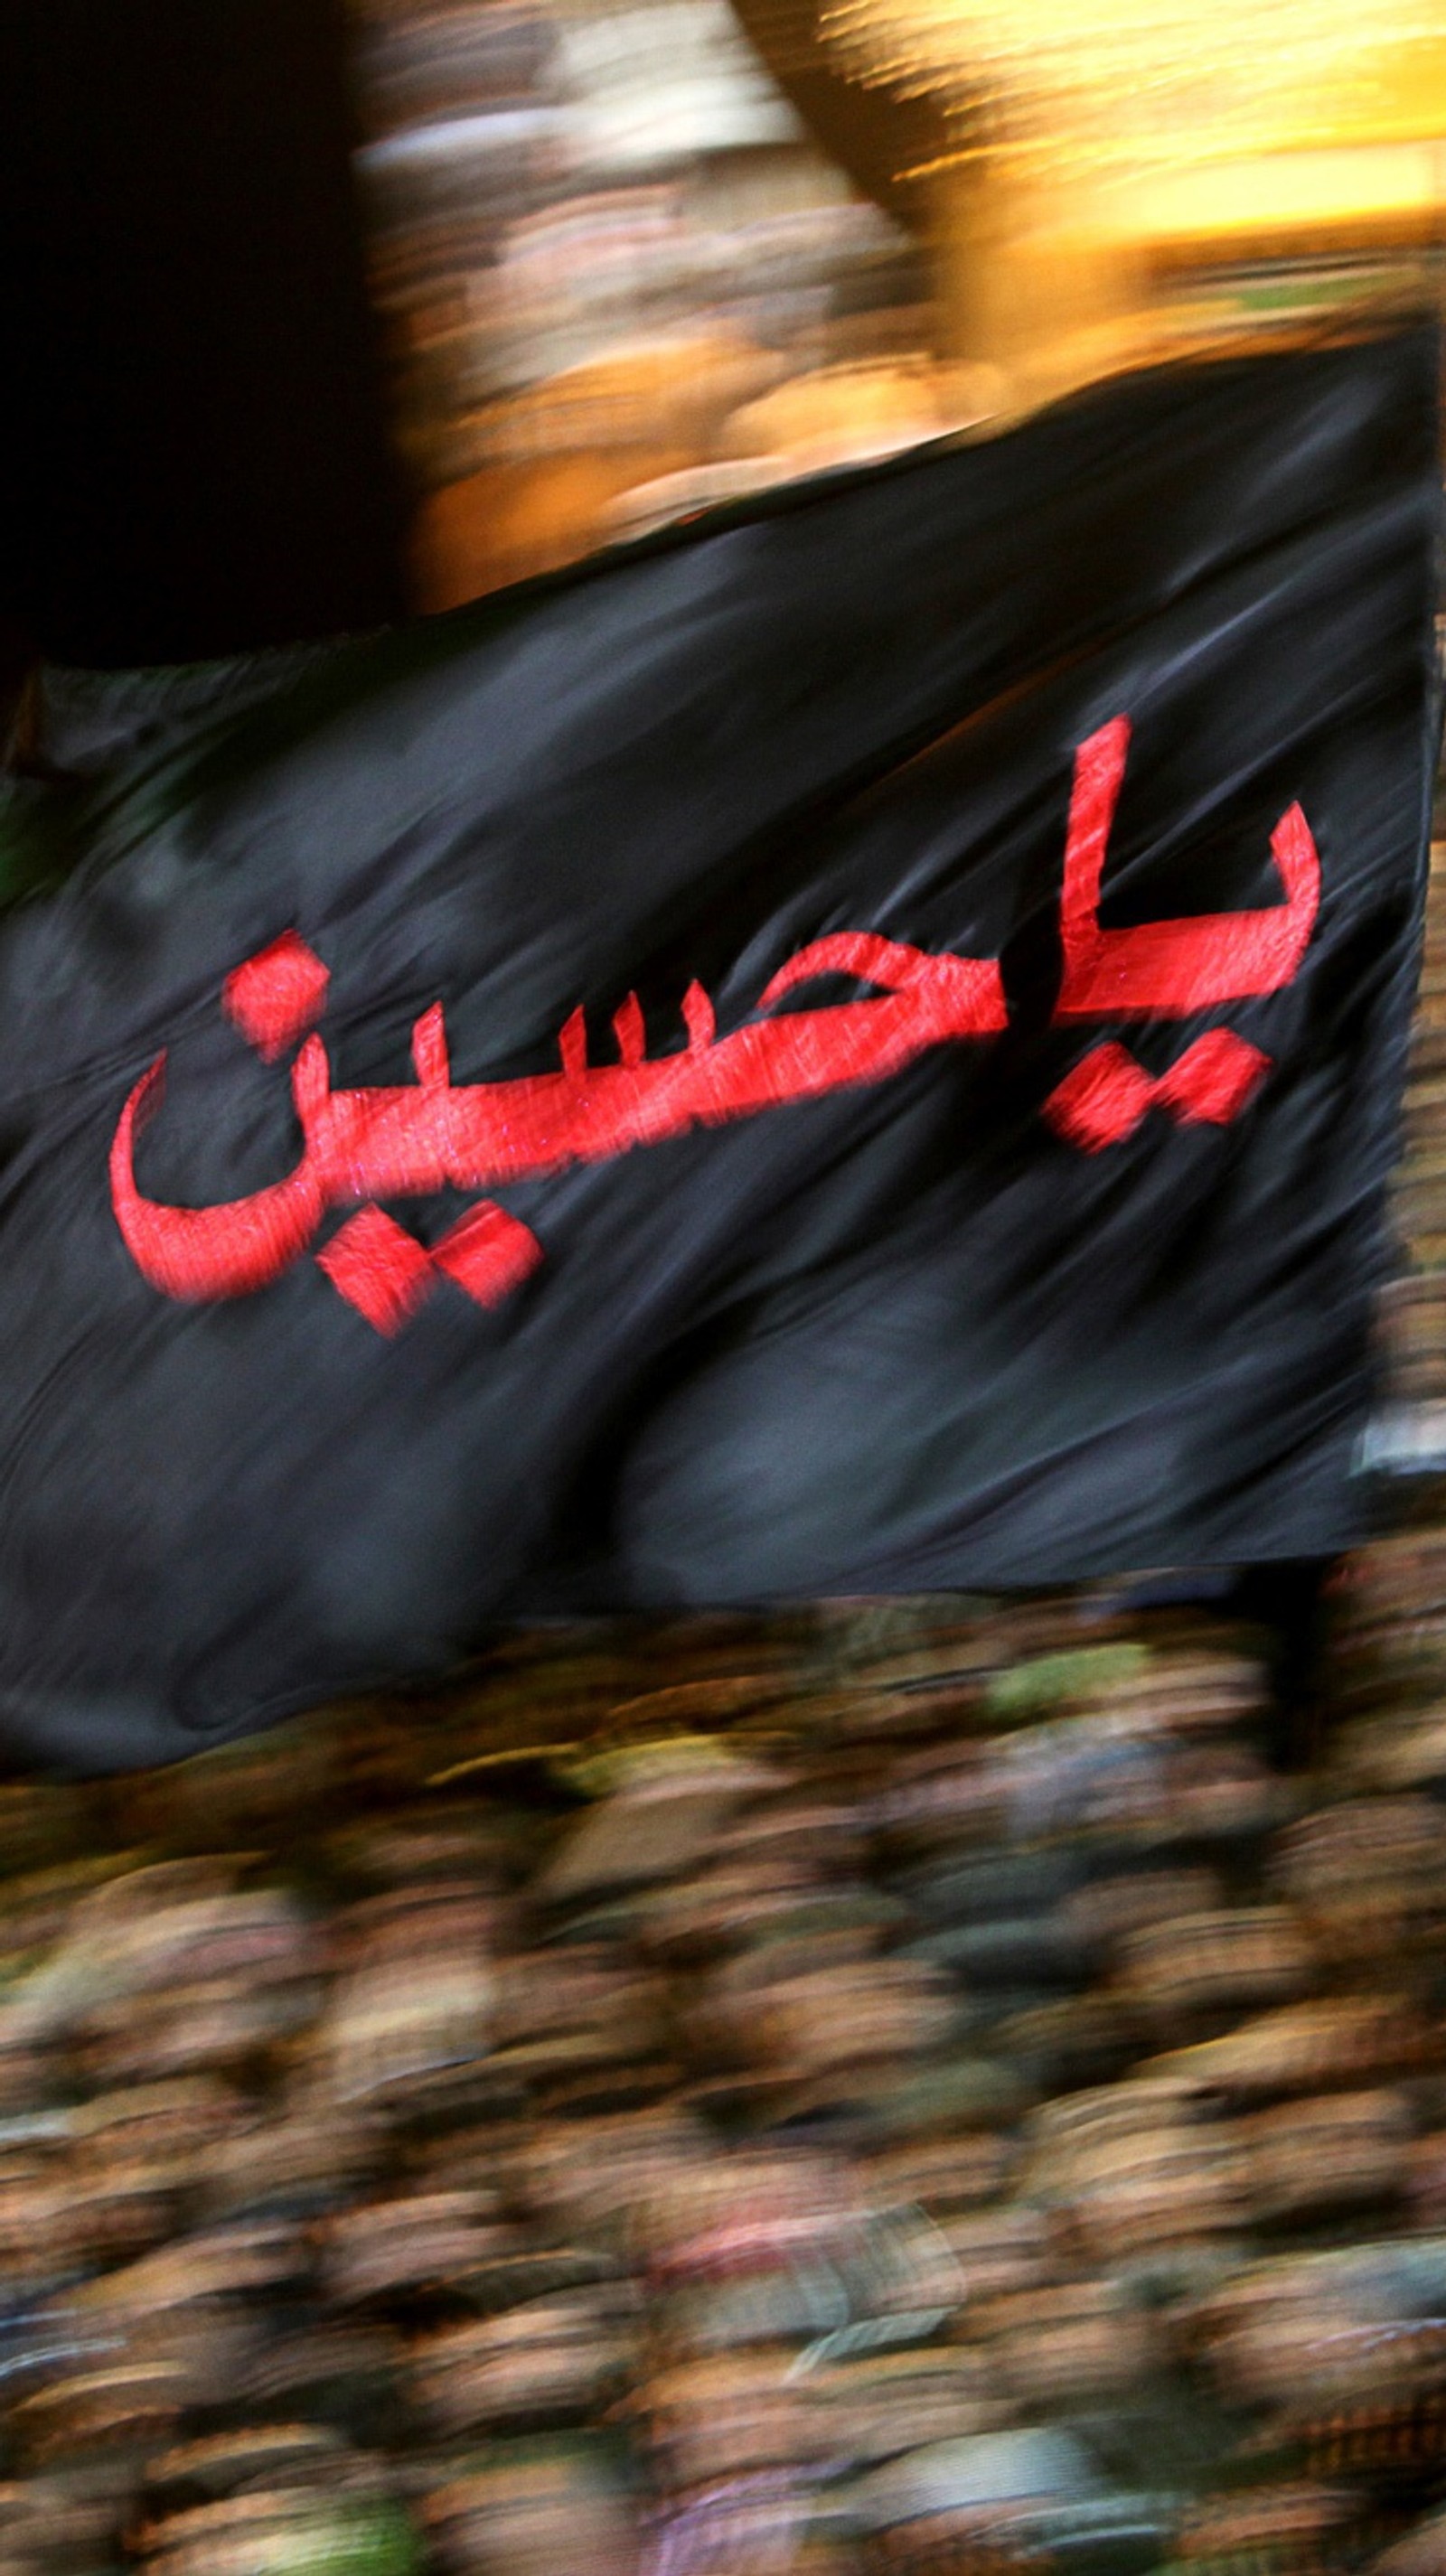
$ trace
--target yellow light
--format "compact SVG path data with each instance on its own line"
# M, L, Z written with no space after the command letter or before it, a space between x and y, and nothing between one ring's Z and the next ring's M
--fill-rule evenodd
M990 147L1061 154L1125 168L1326 146L1349 140L1439 132L1446 114L1446 19L1441 0L1210 0L1186 7L1181 0L823 0L820 30L852 76L902 95L926 93L975 112L961 139L960 156Z

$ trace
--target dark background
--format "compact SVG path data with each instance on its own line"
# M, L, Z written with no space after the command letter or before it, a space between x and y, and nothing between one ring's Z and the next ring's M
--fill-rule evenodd
M328 0L8 0L0 19L0 308L6 364L0 419L0 611L9 662L33 647L56 659L115 665L198 658L375 623L401 607L399 499L389 461L349 167L350 133L339 10Z

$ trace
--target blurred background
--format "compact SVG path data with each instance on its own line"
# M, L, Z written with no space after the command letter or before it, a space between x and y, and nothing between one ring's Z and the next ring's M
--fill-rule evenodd
M1276 334L1357 299L1439 291L1446 212L1446 22L1436 0L1096 0L414 0L12 0L0 29L0 323L11 363L0 423L0 613L30 645L78 662L183 661L447 606L719 498L955 428L981 432L1094 375L1239 333Z
M698 0L357 0L350 67L365 138L356 155L373 297L385 331L389 411L413 503L410 579L418 603L434 607L716 497L955 428L983 428L1097 374L1244 328L1278 330L1342 301L1420 285L1446 209L1446 19L1428 4L1278 0L1211 11L1151 0Z
M1397 1454L1423 1470L1397 1530L1332 1573L1286 1568L1209 1606L1152 1586L1047 1599L835 1604L781 1618L514 1637L443 1694L377 1696L163 1772L83 1785L0 1779L0 2576L1204 2576L1443 2576L1446 2531L1446 853L1437 845L1397 1205L1404 1264L1383 1312ZM985 437L1033 405L1112 370L1441 291L1446 223L1446 14L1410 0L412 0L10 0L0 20L0 649L110 665L225 655L449 605L725 497L956 428Z

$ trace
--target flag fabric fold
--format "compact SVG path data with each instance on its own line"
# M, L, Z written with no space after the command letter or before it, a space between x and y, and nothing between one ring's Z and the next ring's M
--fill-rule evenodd
M56 699L45 784L12 791L0 823L0 883L30 897L0 920L0 1751L94 1769L178 1756L341 1690L445 1669L511 1616L1070 1581L1147 1564L1237 1565L1331 1554L1355 1537L1371 1323L1419 937L1433 760L1438 344L1425 327L1157 371L1080 397L985 445L947 445L729 512L435 622L219 675L69 683Z

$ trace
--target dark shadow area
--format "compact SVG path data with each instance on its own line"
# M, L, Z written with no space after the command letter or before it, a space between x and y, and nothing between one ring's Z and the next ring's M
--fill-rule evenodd
M0 408L0 614L52 659L113 665L207 657L375 623L400 609L399 505L386 442L352 191L340 12L320 0L13 0L0 22L0 341L6 353L6 396Z

